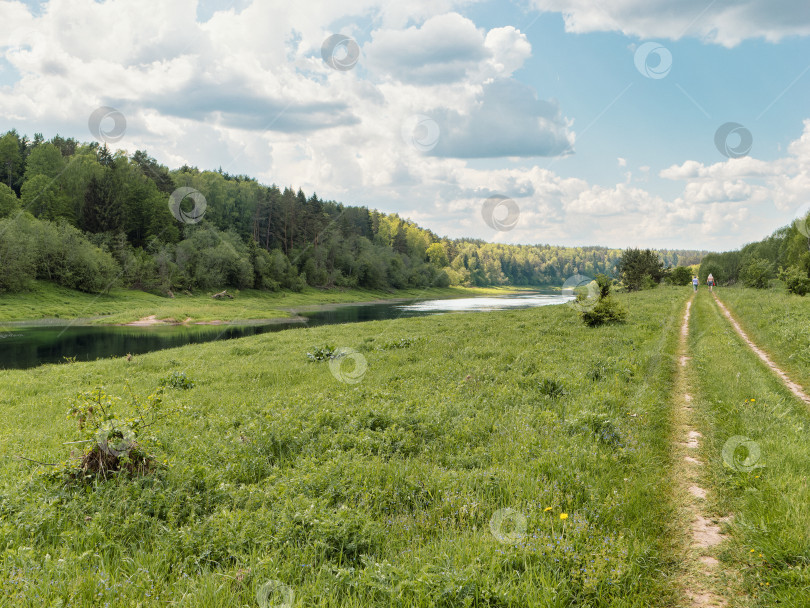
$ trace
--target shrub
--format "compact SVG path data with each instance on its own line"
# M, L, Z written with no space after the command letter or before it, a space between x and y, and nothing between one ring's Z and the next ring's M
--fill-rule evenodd
M740 272L740 278L745 286L754 288L763 289L768 287L772 274L772 264L765 259L760 257L751 257L744 262Z
M600 299L593 309L582 311L581 316L587 326L594 327L609 323L622 323L626 321L627 309L609 295Z
M187 377L186 372L173 372L172 374L160 381L160 385L163 387L170 387L170 388L186 390L193 388L195 384L194 381Z
M679 266L672 269L668 276L669 280L672 285L685 286L691 282L692 277L692 273L690 268L686 266Z
M618 267L622 280L629 291L634 291L646 288L651 285L650 281L658 285L664 274L663 263L656 252L650 249L642 250L631 248L624 251L622 257L619 261ZM645 280L647 276L650 280Z
M130 391L133 415L125 418L119 417L121 398L106 393L102 386L93 390L79 394L71 404L67 416L75 418L85 442L90 444L79 460L78 466L67 465L55 472L57 476L65 475L68 479L83 480L99 477L106 478L108 473L127 472L131 474L143 475L153 471L157 463L142 448L138 440L139 433L168 415L169 411L163 407L163 389L159 389L144 399Z
M778 278L785 282L788 292L801 296L810 293L810 278L807 273L797 266L791 266L786 269L780 268Z

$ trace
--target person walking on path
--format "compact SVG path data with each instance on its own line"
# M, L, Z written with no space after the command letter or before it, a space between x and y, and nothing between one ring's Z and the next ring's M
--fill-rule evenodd
M715 281L713 275L710 273L707 278L707 283L710 288L710 291L713 291L713 286L715 285Z
M699 283L698 277L697 276L693 276L692 280L692 284L695 292L697 292Z

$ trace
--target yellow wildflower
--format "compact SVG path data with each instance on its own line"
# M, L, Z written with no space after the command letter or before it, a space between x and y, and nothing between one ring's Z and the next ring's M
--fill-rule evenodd
M564 513L561 513L559 517L560 517L561 520L564 520L568 518L568 514Z
M549 506L544 509L544 513L545 512L551 511L553 507Z

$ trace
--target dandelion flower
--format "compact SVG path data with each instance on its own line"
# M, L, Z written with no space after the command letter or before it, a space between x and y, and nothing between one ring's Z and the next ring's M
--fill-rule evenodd
M544 509L544 513L545 512L551 511L553 507L549 506Z
M750 552L753 553L756 551L753 549L751 549Z
M564 513L561 513L559 517L560 517L561 520L564 520L568 518L568 514Z

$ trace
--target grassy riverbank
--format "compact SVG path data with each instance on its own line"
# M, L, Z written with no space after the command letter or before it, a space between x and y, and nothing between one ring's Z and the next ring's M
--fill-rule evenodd
M0 323L44 319L87 319L87 323L102 324L130 323L153 315L159 320L170 322L181 322L191 318L190 322L223 321L281 318L290 316L288 309L325 304L362 302L401 298L453 297L512 293L522 288L471 288L457 287L384 291L357 289L343 290L324 290L308 288L301 292L272 292L249 290L238 291L235 299L214 300L208 292L194 295L176 294L174 299L133 290L115 288L107 295L89 294L63 288L50 283L38 282L32 291L14 294L0 294Z
M679 316L689 292L683 289L664 288L616 297L631 309L627 325L587 329L570 307L437 316L303 329L162 351L136 357L0 372L1 443L0 476L0 602L18 606L258 606L256 592L269 580L279 581L295 594L295 606L381 606L599 606L644 607L673 605L676 596L665 573L676 568L671 544L673 517L668 476L670 402ZM196 383L190 390L169 389L165 399L177 412L142 435L143 447L164 465L143 479L116 478L68 486L48 478L49 467L9 456L49 463L65 460L79 435L74 421L65 418L72 396L101 385L112 395L149 394L174 371L182 371ZM326 344L355 348L357 367L347 360L310 362L306 353Z

